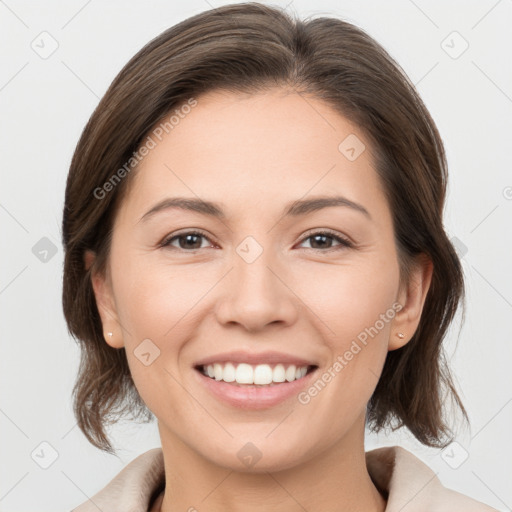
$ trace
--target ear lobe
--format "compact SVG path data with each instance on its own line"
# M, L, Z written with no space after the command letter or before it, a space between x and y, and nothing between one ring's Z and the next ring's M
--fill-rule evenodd
M426 255L422 254L417 259L411 272L409 281L401 291L397 301L404 306L395 316L388 346L388 350L395 350L400 348L407 344L412 338L418 327L426 298L431 282L433 271L433 263ZM404 333L403 337L398 336L399 333Z
M87 270L91 269L90 275L91 277L91 284L95 296L97 308L101 319L105 340L108 344L114 348L122 348L124 344L122 336L122 332L118 318L111 282L109 275L105 275L95 270L93 264L96 256L94 252L86 250L84 256L84 263ZM111 336L106 333L112 332Z

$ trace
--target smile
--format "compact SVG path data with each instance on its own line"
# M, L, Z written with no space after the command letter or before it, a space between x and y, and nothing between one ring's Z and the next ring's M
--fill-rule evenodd
M204 375L216 380L237 385L246 385L269 386L286 382L292 382L303 378L310 371L317 367L313 365L308 365L300 366L292 364L281 363L273 364L256 364L226 362L228 363L215 363L201 366L200 369Z
M208 395L226 406L248 411L265 410L297 399L298 394L308 387L314 379L318 369L318 365L304 359L290 356L280 353L252 354L237 352L233 352L210 357L198 362L194 367L194 373L197 377L199 386L206 391Z

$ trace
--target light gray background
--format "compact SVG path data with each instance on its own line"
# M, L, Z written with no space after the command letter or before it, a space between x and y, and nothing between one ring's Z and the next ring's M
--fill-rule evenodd
M60 242L60 226L66 176L72 153L85 123L117 72L138 49L166 28L200 11L232 2L195 1L176 3L168 1L57 1L37 2L0 0L1 75L0 80L1 136L1 161L0 218L3 249L0 253L1 368L0 435L0 511L16 512L69 510L93 495L137 455L160 444L155 424L143 426L123 424L112 430L119 457L105 455L88 444L75 423L69 398L78 366L78 348L68 335L61 310L62 249ZM446 349L472 423L472 431L460 430L456 444L444 452L423 447L404 432L368 437L367 448L398 443L413 451L435 471L444 484L504 511L512 508L512 446L510 439L512 420L512 329L510 321L512 310L512 173L511 169L512 99L511 41L512 1L333 1L273 1L303 16L315 13L339 16L365 29L395 57L414 82L432 114L445 141L451 174L445 222L451 237L457 237L468 286L467 320L455 350L458 329L452 329ZM51 463L54 449L59 457L46 469L40 467Z

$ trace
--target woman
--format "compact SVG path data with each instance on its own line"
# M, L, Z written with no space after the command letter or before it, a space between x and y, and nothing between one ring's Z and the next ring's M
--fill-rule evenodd
M442 357L442 340L464 296L460 262L441 224L447 175L443 145L434 123L410 82L384 49L360 29L337 19L294 20L278 9L253 3L226 6L199 14L167 30L136 54L113 82L86 126L75 152L68 177L63 220L65 255L63 306L70 331L82 345L82 361L74 393L77 422L89 441L102 450L113 452L104 427L126 413L157 419L162 448L151 450L131 462L113 481L75 511L273 510L434 511L482 511L494 509L442 486L432 470L400 446L364 452L364 429L404 425L426 446L446 446L452 438L443 417L442 394L446 390L466 416Z

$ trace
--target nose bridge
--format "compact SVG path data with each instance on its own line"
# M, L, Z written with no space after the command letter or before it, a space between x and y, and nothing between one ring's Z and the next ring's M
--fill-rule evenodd
M269 247L265 247L252 236L248 236L236 247L233 256L233 270L229 274L226 284L226 288L217 310L219 321L223 323L235 322L243 325L250 330L258 330L271 323L282 322L289 324L296 319L296 307L293 300L293 295L282 281L286 282L286 277L281 275L283 267L278 260L278 255Z
M270 248L265 249L257 247L254 242L243 241L236 249L236 255L233 259L234 269L233 284L234 284L238 295L242 294L253 295L256 299L263 298L270 302L276 295L276 276L270 269L278 266Z

